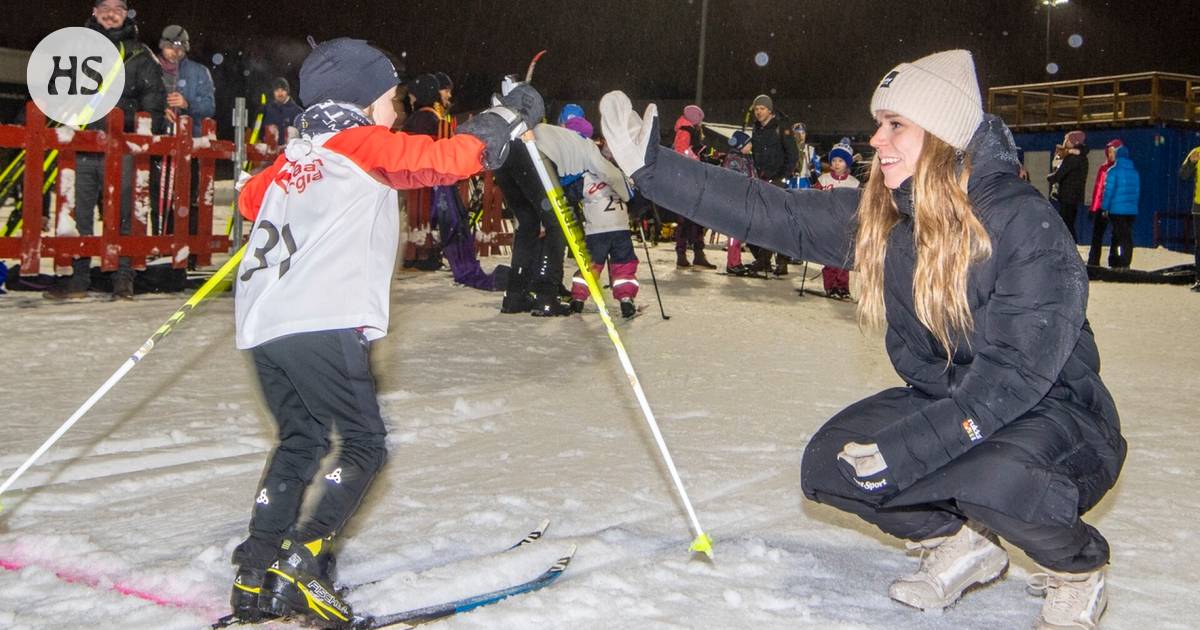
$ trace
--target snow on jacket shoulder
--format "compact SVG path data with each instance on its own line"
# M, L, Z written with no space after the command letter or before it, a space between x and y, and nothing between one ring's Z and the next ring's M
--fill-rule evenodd
M428 137L392 133L384 127L369 125L292 141L277 161L246 183L238 198L243 215L254 220L246 255L237 271L236 340L238 348L250 348L285 335L315 331L362 327L368 340L386 335L389 315L389 287L399 241L399 221L395 189L450 184L480 171L484 145L469 134L438 141Z
M1135 166L1129 156L1128 147L1122 146L1117 148L1115 162L1106 174L1104 194L1102 200L1102 208L1111 215L1134 216L1138 215L1138 204L1140 196L1140 178Z

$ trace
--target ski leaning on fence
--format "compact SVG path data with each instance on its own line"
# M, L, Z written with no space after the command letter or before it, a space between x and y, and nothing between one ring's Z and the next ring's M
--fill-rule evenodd
M514 595L535 591L551 584L564 572L576 551L573 545L566 555L558 559L548 568L535 578L503 589L469 596L436 605L404 611L372 615L356 615L346 627L361 629L391 627L400 629L417 626L498 602ZM538 541L543 537L550 523L547 519L516 543L500 551L500 555ZM227 615L212 624L211 628L242 627L253 627L284 621L286 619L272 619L257 623L243 623L232 615ZM382 582L390 575L380 578L353 584L339 589L339 593L343 594Z

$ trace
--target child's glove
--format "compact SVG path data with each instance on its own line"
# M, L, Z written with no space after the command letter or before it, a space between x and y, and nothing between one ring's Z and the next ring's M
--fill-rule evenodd
M620 91L606 93L600 103L602 130L608 147L618 165L626 175L633 176L638 170L654 162L658 145L658 116L656 104L648 105L643 116L639 117L633 112L632 105L627 95Z

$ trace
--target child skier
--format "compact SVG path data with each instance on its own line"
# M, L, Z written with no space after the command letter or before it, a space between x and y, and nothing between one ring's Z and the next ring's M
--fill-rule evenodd
M244 621L294 614L305 615L327 627L348 627L353 612L333 587L331 540L350 518L386 457L385 433L368 360L370 342L387 334L391 282L400 235L395 189L448 184L504 162L509 139L542 116L541 98L529 86L519 86L503 103L465 123L454 138L442 140L389 132L396 115L393 102L399 77L385 54L360 40L339 37L316 46L300 68L300 99L310 105L299 119L301 137L290 142L283 156L244 185L238 201L242 214L254 222L246 257L238 269L235 309L237 347L251 352L264 398L278 427L279 445L269 459L253 507L248 538L235 549L232 561L239 566L230 597L234 615ZM299 519L300 508L317 474L321 496L311 515ZM339 438L337 459L326 469L319 469L336 427Z
M854 162L852 149L847 138L843 138L841 142L835 145L829 154L830 172L822 173L818 179L818 188L825 190L844 187L849 188L859 188L860 182L849 171L850 165ZM824 287L827 296L836 299L850 300L849 281L849 270L826 265L822 272Z
M619 301L622 317L633 318L637 313L634 301L640 288L636 276L638 261L633 247L627 203L629 196L628 188L624 185L618 190L601 176L587 170L583 172L581 205L584 217L585 243L592 261L592 272L598 279L607 259L613 297ZM588 286L578 270L573 277L571 308L573 312L580 313L589 295ZM591 138L593 127L585 118L575 117L566 121L565 127L577 132L585 138Z

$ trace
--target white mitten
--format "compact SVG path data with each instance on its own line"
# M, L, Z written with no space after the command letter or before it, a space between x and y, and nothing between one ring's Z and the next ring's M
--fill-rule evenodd
M657 106L653 104L648 105L643 116L639 118L633 111L631 102L627 95L620 91L613 91L604 95L600 101L601 125L606 143L618 165L626 175L631 176L646 165L648 152L651 142L657 144Z
M844 446L842 451L838 453L837 458L845 462L854 468L856 477L868 477L879 473L887 469L887 465L876 443L864 444L853 442L848 442Z

